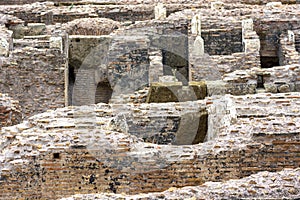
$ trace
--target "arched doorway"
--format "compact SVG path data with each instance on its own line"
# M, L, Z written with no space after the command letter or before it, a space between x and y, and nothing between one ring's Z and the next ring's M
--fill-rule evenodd
M111 100L112 93L113 91L109 82L107 81L102 81L104 82L99 82L96 89L95 96L95 101L96 105L98 103L109 103L110 98Z

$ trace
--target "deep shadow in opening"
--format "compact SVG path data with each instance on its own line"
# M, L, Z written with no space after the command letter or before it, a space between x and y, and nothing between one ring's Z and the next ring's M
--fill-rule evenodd
M109 101L111 98L113 91L109 82L107 81L103 82L99 82L96 89L95 96L95 101L96 105L98 103L109 103Z
M271 68L275 66L280 66L279 63L279 58L277 56L269 57L265 56L261 56L260 58L261 64L261 68Z
M73 98L72 100L73 93L73 89L75 82L76 78L75 71L74 67L73 67L69 65L68 84L69 82L68 87L68 105L73 105Z
M165 75L176 76L177 80L183 83L183 85L188 85L188 78L189 80L188 73L188 67L189 63L187 59L170 51L162 50L162 58L163 56L162 62L164 67L163 68L163 74Z
M263 88L264 90L264 82L263 75L257 75L257 88Z

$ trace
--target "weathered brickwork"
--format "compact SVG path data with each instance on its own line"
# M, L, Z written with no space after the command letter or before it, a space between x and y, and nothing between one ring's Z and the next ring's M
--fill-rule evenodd
M218 181L244 177L260 171L279 171L286 167L299 168L299 122L298 113L295 109L299 103L299 93L290 94L270 95L266 98L261 95L238 97L229 97L225 110L217 111L227 113L228 119L215 139L202 144L177 146L173 145L158 145L140 142L137 138L129 134L113 132L109 129L116 131L125 130L126 124L120 115L112 121L108 122L114 114L105 105L66 108L42 114L31 118L29 122L12 127L3 129L2 134L5 156L1 168L1 199L25 196L41 199L57 198L71 195L75 193L85 193L106 192L136 194L142 192L148 192L161 191L173 186L180 187L190 185L198 185L208 181ZM171 110L175 113L190 103L181 103L177 104L169 103L155 108L158 104L148 111L156 114L160 113L159 109L172 117ZM119 113L123 110L133 109L134 113L144 113L151 104L140 104L141 108L129 106L121 107L117 105L111 107ZM217 99L210 98L199 104L213 106ZM20 156L19 160L10 161L10 156L14 154ZM288 122L286 127L277 126L284 121ZM17 140L24 141L23 145L16 146ZM278 106L276 110L269 109L274 103ZM252 104L251 110L247 109L247 104ZM12 137L16 142L7 143ZM17 177L18 184L12 184ZM90 138L98 138L96 143ZM37 133L40 140L35 140ZM133 114L137 117L143 117L138 114ZM11 192L18 189L19 193ZM169 113L164 109L169 108ZM266 122L271 124L266 127ZM150 112L146 116L151 116Z
M22 119L22 113L18 101L14 100L6 94L0 94L1 99L0 108L0 127L3 127L15 125L21 123Z
M31 40L25 47L16 48L15 50L11 52L12 56L11 59L4 60L0 74L1 80L0 87L2 92L9 94L14 99L19 101L23 113L25 118L44 111L64 106L64 58L59 49L49 49L39 48L40 43ZM28 45L34 46L32 48ZM45 41L45 43L50 43Z
M298 198L299 194L299 179L297 178L299 175L299 168L295 169L296 170L288 169L276 173L266 172L261 172L255 175L238 180L232 180L224 182L209 182L197 187L172 188L160 193L152 193L135 195L115 194L108 193L100 194L77 195L67 198L63 198L63 200L67 200L102 199L119 199L126 198L136 200L141 199L149 200L162 199L176 199L180 198L185 199L224 199L247 198L271 199ZM289 187L293 185L294 187Z
M184 0L160 1L146 0L64 1L45 2L16 0L7 3L0 0L0 36L0 92L7 93L0 98L1 133L0 138L0 199L124 199L187 199L300 198L299 174L300 156L300 120L299 116L300 94L300 33L300 6L296 0L273 2L265 0L222 1Z

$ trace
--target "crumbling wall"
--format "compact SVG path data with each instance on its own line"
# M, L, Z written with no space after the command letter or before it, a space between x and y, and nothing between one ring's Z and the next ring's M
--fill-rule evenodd
M44 111L64 106L64 56L60 49L49 48L49 40L48 43L48 48L30 47L29 45L36 45L35 41L31 41L23 47L18 48L11 52L12 58L7 60L3 63L1 72L0 73L1 81L0 85L1 91L8 94L14 99L19 101L23 113L25 118Z
M249 0L237 1L233 1L225 0L224 3L241 3L255 5L259 5L268 3L271 1L263 0ZM39 2L43 2L46 0L32 0L28 1L22 0L13 0L9 2L4 1L6 0L1 0L0 3L0 4L4 5L11 4L9 5L19 4L23 4ZM156 3L156 1L150 0L143 1L139 0L122 0L117 2L120 4L143 4L141 3L147 4L151 4ZM185 4L198 3L206 3L205 1L201 0L181 0L176 2L177 3L182 4L187 3ZM53 0L53 2L81 2L78 0ZM280 2L290 4L294 4L299 3L295 0L285 0ZM115 3L115 1L113 0L107 0L104 2L109 3ZM167 0L164 0L160 2L166 4L171 3ZM209 2L213 2L216 0L213 0ZM272 0L274 1L276 0Z
M266 96L261 94L238 97L231 97L237 109L236 119L222 129L219 134L214 140L202 144L177 146L173 145L158 145L141 142L138 138L126 133L127 127L123 120L127 118L119 115L119 121L111 121L113 114L129 108L142 124L144 116L166 113L170 120L178 112L185 112L188 107L193 110L190 102L164 104L164 108L153 104L131 105L113 105L101 104L90 106L65 108L35 116L29 122L12 127L3 129L1 136L2 153L0 198L5 199L28 196L38 198L59 198L73 195L75 192L83 194L101 192L108 192L133 194L167 190L171 187L178 187L198 185L208 181L217 181L241 178L262 171L279 171L286 167L297 168L300 164L298 159L299 155L299 121L297 107L300 98L298 93L291 94L279 94ZM210 100L206 102L193 102L203 104L211 105L215 102ZM20 159L9 162L17 154ZM17 178L19 184L14 184ZM123 133L119 132L121 126Z
M14 100L6 95L8 94L1 94L0 92L0 102L1 100L0 107L0 128L3 127L10 126L21 123L22 119L22 115L20 105L19 107L19 102Z
M84 200L90 198L98 200L108 198L114 200L122 198L126 198L134 200L142 199L149 200L160 199L158 198L171 199L181 198L188 199L220 199L227 198L225 199L244 198L257 198L270 199L281 198L279 199L288 198L298 198L299 194L299 182L296 177L300 175L300 168L295 169L286 169L279 172L261 172L239 180L232 180L224 182L209 182L197 187L172 188L160 193L153 193L133 195L115 194L101 193L103 194L75 195L71 197L62 199L65 200Z

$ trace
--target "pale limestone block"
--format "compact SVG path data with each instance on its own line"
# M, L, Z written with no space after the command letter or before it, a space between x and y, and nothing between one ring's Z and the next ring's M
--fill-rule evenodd
M9 54L9 43L6 38L1 37L0 40L0 56L8 56Z
M222 11L224 8L224 3L220 1L215 1L217 2L211 2L211 9L214 10L218 10Z
M295 42L295 36L293 31L289 30L288 31L287 33L288 37L288 43L290 44L294 44Z
M254 52L258 52L260 49L260 40L258 39L247 39L245 40L244 41L244 51L245 53Z
M55 37L55 36L51 37L50 38L50 48L56 48L61 50L62 53L63 50L63 44L62 37L58 36Z
M246 19L242 21L242 30L245 31L253 31L253 19L249 18L251 19Z
M281 2L268 2L266 5L267 7L272 9L275 8L279 8L283 5L282 4Z
M159 20L163 20L166 19L167 12L166 9L162 3L158 3L156 7L155 5L155 19Z
M204 54L204 41L201 36L197 36L195 42L194 40L193 53L195 56L200 56Z
M201 36L201 16L200 14L196 14L192 19L191 24L191 31L193 35L197 35Z

